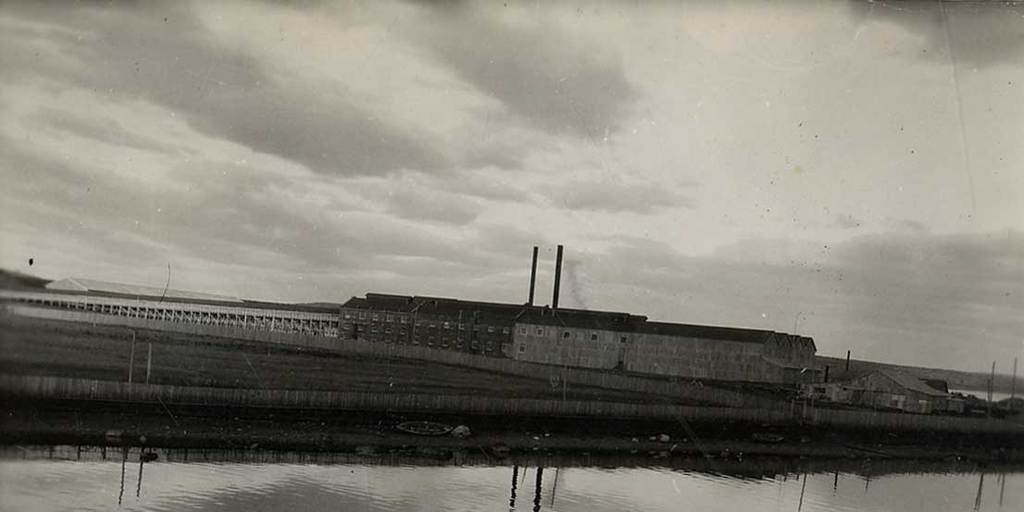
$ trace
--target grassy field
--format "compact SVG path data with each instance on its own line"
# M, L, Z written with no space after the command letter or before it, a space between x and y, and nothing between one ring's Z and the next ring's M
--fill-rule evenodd
M134 330L136 338L133 377L136 382L145 382L148 351L152 347L150 383L237 388L361 391L385 391L436 394L463 394L527 398L561 398L564 390L550 382L422 361L392 358L371 358L296 351L253 342L158 331ZM43 375L121 381L128 381L132 329L0 315L0 372L13 375ZM569 385L564 393L568 399L663 403L665 399L621 391Z

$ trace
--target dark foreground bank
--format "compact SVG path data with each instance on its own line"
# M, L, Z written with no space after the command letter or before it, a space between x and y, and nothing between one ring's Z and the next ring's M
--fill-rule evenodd
M807 458L971 461L985 463L1024 462L1024 435L988 434L967 435L930 432L903 433L831 429L809 426L773 426L734 422L723 422L531 417L500 417L487 415L401 414L397 413L167 405L100 402L19 400L7 397L0 423L0 443L7 445L77 445L153 447L168 449L255 449L372 454L399 454L450 457L453 452L468 450L495 459L526 455L627 455L659 460L693 457L722 460L739 460L752 457L800 457ZM469 437L423 436L404 433L394 427L408 420L428 420L469 427Z

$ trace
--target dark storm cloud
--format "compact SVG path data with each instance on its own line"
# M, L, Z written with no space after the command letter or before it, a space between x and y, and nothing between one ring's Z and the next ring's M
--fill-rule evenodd
M853 16L862 21L880 21L898 25L923 38L926 42L920 47L895 48L894 50L943 63L948 62L947 43L952 49L954 58L964 65L983 67L999 64L1017 64L1024 46L1024 3L1003 1L929 2L919 1L901 2L853 0L849 3Z
M126 4L62 5L22 4L6 13L31 22L27 28L0 38L0 61L5 63L7 75L18 79L36 74L125 99L144 98L184 115L195 128L213 137L226 139L263 152L298 162L317 172L342 175L381 174L404 168L434 169L444 165L444 158L416 136L381 122L346 99L346 91L335 85L322 87L307 83L285 83L254 56L215 41L194 16L179 4L148 5L144 8ZM60 66L36 54L35 46L55 45L62 58L75 61L71 66ZM35 28L40 24L53 29Z
M663 208L682 207L693 207L693 200L673 190L669 185L650 182L617 181L586 181L570 183L547 192L547 196L553 205L573 210L595 211L617 213L625 212L647 214Z
M502 15L454 3L435 8L433 15L414 34L417 41L433 51L437 57L464 79L502 102L511 114L546 132L595 139L618 128L637 94L616 58L605 56L567 36L554 25L525 26L501 19Z

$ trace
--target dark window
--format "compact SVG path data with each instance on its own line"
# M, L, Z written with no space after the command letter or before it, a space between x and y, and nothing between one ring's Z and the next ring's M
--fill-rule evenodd
M562 338L570 338L571 334L569 331L565 331L564 330Z
M598 335L596 333L592 333L591 336L591 341L595 341L598 339Z
M620 337L620 343L626 343L627 341L627 337L625 336Z

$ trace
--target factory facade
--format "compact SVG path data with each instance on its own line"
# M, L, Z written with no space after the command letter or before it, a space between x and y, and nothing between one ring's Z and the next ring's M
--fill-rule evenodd
M534 305L535 282L538 248L534 246L528 302L524 304L467 301L445 298L368 293L363 297L354 297L341 306L339 336L345 339L422 346L543 364L610 370L640 374L696 379L786 383L817 382L822 377L814 362L816 348L811 338L770 331L648 321L647 317L628 313L558 308L559 288L563 248L558 246L551 307Z
M812 339L773 331L706 326L648 321L646 317L627 313L543 307L526 304L490 303L444 298L367 293L365 297L355 297L341 306L339 335L344 339L421 346L551 365L611 370L633 373L695 379L790 383L811 382L821 377L814 367L815 346Z
M822 378L814 367L815 344L810 338L771 331L648 321L645 316L616 312L558 308L562 248L558 247L552 305L540 306L533 304L537 251L535 246L529 300L523 304L469 301L448 298L369 293L340 304L292 305L255 302L237 298L78 279L51 282L45 291L0 290L0 302L20 303L51 309L67 309L169 324L197 324L317 336L338 340L406 345L550 365L596 369L676 378L783 383L819 382Z

